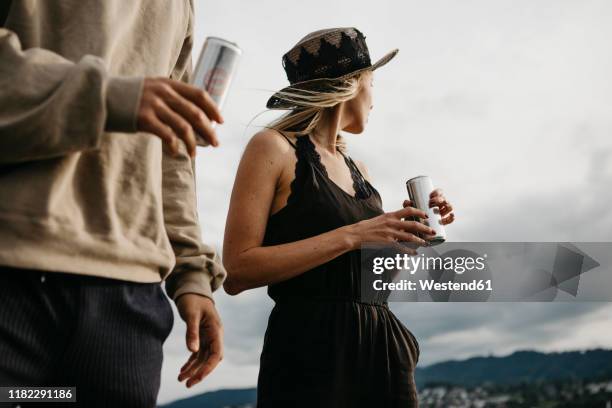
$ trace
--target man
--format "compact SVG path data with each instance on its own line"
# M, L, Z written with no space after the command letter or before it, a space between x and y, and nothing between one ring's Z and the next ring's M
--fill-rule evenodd
M217 255L200 241L194 176L195 130L215 146L219 145L210 121L224 122L208 94L185 83L190 76L193 27L193 2L186 0L111 0L86 2L81 0L3 1L0 7L0 386L76 386L77 406L155 407L160 380L162 346L173 325L173 313L159 282L166 280L166 289L187 325L186 343L191 355L178 377L190 387L203 379L222 359L222 327L211 296L223 281L225 272Z

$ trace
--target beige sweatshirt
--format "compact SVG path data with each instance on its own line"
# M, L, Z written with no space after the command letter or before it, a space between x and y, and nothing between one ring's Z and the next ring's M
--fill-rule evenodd
M183 145L179 156L173 157L154 135L136 132L136 117L144 76L161 76L184 80L190 75L193 26L193 4L188 0L114 0L94 1L72 0L13 0L8 7L4 28L0 28L0 265L98 276L136 282L157 282L165 280L168 293L174 299L184 293L197 293L210 297L223 281L225 273L219 258L211 248L202 243L196 204L194 165Z

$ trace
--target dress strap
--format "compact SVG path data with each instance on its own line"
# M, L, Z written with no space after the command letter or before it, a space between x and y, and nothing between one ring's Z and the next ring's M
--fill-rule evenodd
M302 135L297 137L297 142L296 151L299 157L301 158L325 177L329 177L326 169L321 162L321 158L319 154L316 150L315 146L308 135Z
M282 131L278 131L287 141L294 149L297 149L297 146L285 135Z
M312 164L311 151L306 144L307 144L309 140L307 136L297 136L295 144L284 133L279 131L279 132L295 150L296 159L294 174L294 178L290 185L290 193L287 199L287 205L296 203L303 200L302 196L305 187L310 181Z

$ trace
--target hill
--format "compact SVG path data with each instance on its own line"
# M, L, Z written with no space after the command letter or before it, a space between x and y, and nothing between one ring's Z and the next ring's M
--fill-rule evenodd
M445 361L417 369L415 375L419 389L437 384L455 385L468 388L482 385L503 386L512 386L522 384L533 385L536 389L538 383L547 384L558 381L612 380L612 350L594 349L596 350L546 353L534 351L518 351L506 356L475 357L458 361ZM256 399L256 388L228 389L204 393L197 396L177 401L160 408L199 408L254 407Z

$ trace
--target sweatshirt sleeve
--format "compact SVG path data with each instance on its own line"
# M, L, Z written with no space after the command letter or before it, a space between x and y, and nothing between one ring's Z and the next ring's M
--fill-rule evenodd
M219 256L211 246L206 245L202 241L198 216L195 171L195 162L188 154L184 143L178 141L179 153L173 157L169 152L164 144L162 169L163 173L163 194L165 227L176 257L176 264L173 270L166 279L166 290L169 296L175 301L181 295L187 293L199 294L213 299L212 294L223 282L226 276L226 272ZM174 72L175 79L188 82L191 75L191 35L186 39L177 67Z
M109 77L103 59L89 55L74 63L51 51L39 48L22 49L17 35L8 29L0 28L0 164L30 161L56 157L79 151L98 148L104 131L136 132L136 117L141 94L143 77Z
M181 294L190 293L199 294L213 299L212 294L224 281L226 273L219 256L212 247L202 242L198 216L195 183L195 163L189 156L183 143L179 143L179 153L173 157L164 144L163 161L163 206L165 227L175 255L176 263L174 268L166 279L166 292L175 301Z

